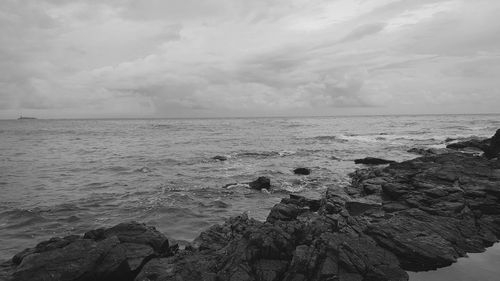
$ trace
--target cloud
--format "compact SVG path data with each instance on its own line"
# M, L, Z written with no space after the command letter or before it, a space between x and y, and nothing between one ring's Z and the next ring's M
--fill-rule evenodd
M385 23L371 23L373 24L368 24L360 26L356 28L346 35L340 42L347 42L352 41L359 40L367 36L375 34L383 30L386 25Z
M191 116L296 114L365 113L398 113L403 106L413 106L417 112L427 113L431 107L471 112L499 111L500 103L496 82L499 73L500 27L495 24L500 4L492 0L467 1L461 0L446 1L430 0L421 1L399 0L370 1L362 0L273 1L213 0L204 1L156 0L135 1L107 0L68 1L56 0L22 1L5 0L0 3L0 65L3 70L0 76L0 117L9 117L13 111L34 112L37 116L68 117L72 114L103 116Z

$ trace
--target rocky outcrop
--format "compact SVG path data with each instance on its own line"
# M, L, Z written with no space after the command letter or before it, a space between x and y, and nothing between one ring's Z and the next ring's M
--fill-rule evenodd
M461 150L469 148L473 148L485 151L489 145L490 140L488 139L483 139L475 137L471 138L464 140L448 144L446 147L450 149Z
M33 248L27 249L14 256L9 264L4 264L3 268L8 267L9 273L4 279L12 281L96 281L133 280L145 264L154 257L169 256L173 254L166 237L155 229L135 222L130 222L117 225L107 229L99 229L88 232L81 236L74 235L62 238L53 238L39 244Z
M500 154L500 129L498 129L493 137L484 139L479 138L475 137L462 141L454 143L449 144L445 147L452 149L459 150L463 151L469 149L477 149L484 152L484 156L489 159L497 158Z
M500 156L500 129L498 129L495 134L489 141L489 146L484 150L485 152L485 156L488 158L496 158Z
M192 244L181 250L169 245L165 237L153 229L136 223L122 224L109 229L90 231L82 237L74 236L44 242L15 256L10 265L0 267L0 276L9 276L10 280L78 280L193 281L197 280L214 281L248 281L391 280L409 280L405 270L429 270L449 265L468 252L480 252L497 241L500 236L500 160L455 152L422 157L381 168L360 169L351 174L352 184L345 188L330 188L320 200L293 195L273 207L264 223L242 215L228 219L224 224L213 226L200 234ZM259 178L256 184L268 186L269 180Z
M382 159L378 158L370 157L365 157L367 158L357 159L354 160L355 164L359 164L374 165L381 165L393 163L396 161Z
M292 196L273 207L265 223L256 221L244 215L229 219L225 224L214 226L202 233L188 249L172 257L156 258L147 263L135 281L158 280L364 280L408 280L405 270L428 270L449 265L468 252L479 252L496 241L500 235L500 175L498 162L467 154L454 153L423 157L400 163L395 163L383 169L365 169L354 172L352 185L347 189L329 189L320 201L297 196Z

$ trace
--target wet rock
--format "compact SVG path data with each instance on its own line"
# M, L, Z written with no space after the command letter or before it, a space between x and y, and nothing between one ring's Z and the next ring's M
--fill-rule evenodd
M359 164L374 165L381 165L394 163L396 161L381 159L382 158L367 157L366 158L358 159L356 159L354 160L355 164Z
M270 179L267 177L260 177L254 181L250 182L249 185L251 189L261 190L264 189L268 190L271 188Z
M293 170L294 174L303 175L309 175L311 172L312 171L308 168L297 168Z
M472 138L470 139L448 144L446 147L450 149L460 150L468 148L476 148L480 150L485 150L489 145L490 139Z
M167 238L153 228L135 222L123 223L111 228L89 231L83 236L70 236L63 238L54 238L39 244L34 248L25 250L12 259L11 281L73 281L133 280L144 264L155 256L166 256L171 254Z
M300 209L297 205L293 204L289 204L279 203L272 208L270 213L267 219L268 221L283 220L295 220L298 215L300 211Z
M129 222L125 223L122 223L107 229L99 229L90 231L84 234L84 238L91 239L98 241L107 238L115 236L118 238L121 243L131 243L149 245L155 251L161 253L169 250L169 244L167 238L153 227L137 222Z
M215 155L212 159L221 161L225 161L229 159L225 156L219 155L216 156Z
M484 149L485 153L485 156L490 159L493 158L498 157L500 153L500 129L496 131L495 135L491 138L489 142L489 146Z

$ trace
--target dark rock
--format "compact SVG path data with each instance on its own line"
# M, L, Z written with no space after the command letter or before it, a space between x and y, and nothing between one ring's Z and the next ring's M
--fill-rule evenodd
M476 149L484 152L484 156L489 159L492 159L498 157L500 153L500 129L498 129L495 134L495 135L490 138L484 139L474 137L461 141L454 143L448 144L447 148L458 150L465 152L469 152L468 150L472 149Z
M13 258L10 281L16 281L88 281L109 281L127 280L132 281L142 268L145 263L155 256L164 256L169 255L169 247L167 238L153 228L134 222L120 224L111 228L89 231L83 237L75 236L70 236L63 238L53 238L39 244L34 248L25 250Z
M116 236L121 243L131 243L149 245L157 252L162 253L169 250L169 244L167 238L153 227L143 224L135 222L129 222L127 223L122 223L110 228L93 230L84 234L84 238L96 240L98 241L109 237Z
M357 159L354 160L355 164L359 164L374 165L381 165L395 163L395 161L382 159L378 158L369 157L365 157L367 158Z
M489 142L489 146L485 149L484 148L485 154L485 156L490 159L493 158L498 157L500 153L500 129L498 129L495 134L490 140Z
M215 155L212 159L221 161L225 161L229 159L225 156L219 155L216 156Z
M488 148L489 144L489 139L471 138L466 140L448 144L446 148L458 150L462 150L468 148L475 148L483 151Z
M381 208L381 204L377 204L372 202L354 201L349 201L345 203L345 206L347 210L351 216L358 216L370 210L377 210Z
M271 188L270 179L267 177L260 177L257 179L249 183L250 188L258 190L265 189L269 190Z
M299 207L297 205L293 204L287 204L279 203L272 208L270 213L267 219L267 221L283 220L295 220L298 215L300 211Z
M293 170L294 174L303 175L309 175L311 172L312 171L308 168L297 168Z

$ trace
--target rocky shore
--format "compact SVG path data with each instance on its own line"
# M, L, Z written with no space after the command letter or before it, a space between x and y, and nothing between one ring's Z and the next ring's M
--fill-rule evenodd
M415 159L386 166L361 169L352 173L352 184L346 188L329 189L322 199L313 199L292 195L273 207L265 222L256 221L243 215L231 218L221 225L215 225L200 234L191 245L181 249L152 227L134 222L123 223L110 228L93 230L82 235L51 239L15 255L10 261L0 265L0 280L17 281L41 281L134 280L138 281L257 280L269 281L276 280L409 280L406 270L419 271L448 266L469 252L480 252L499 240L500 233L500 129L492 139L451 147L443 153L429 153ZM453 150L476 144L485 152L483 156Z

